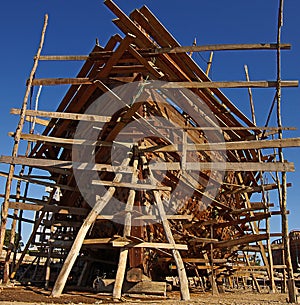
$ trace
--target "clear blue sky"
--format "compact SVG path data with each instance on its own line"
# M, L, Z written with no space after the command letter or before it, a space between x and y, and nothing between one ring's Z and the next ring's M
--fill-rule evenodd
M25 82L29 75L38 45L44 14L49 13L49 22L43 54L73 54L88 54L94 45L96 37L99 38L100 44L104 45L111 35L119 31L111 21L114 16L101 1L91 0L85 1L71 0L32 1L17 0L13 1L1 1L0 8L1 66L0 109L2 116L0 124L1 155L10 155L13 143L6 133L15 129L18 118L9 114L9 108L21 106L25 90ZM127 13L146 4L155 14L182 45L191 45L196 36L198 45L225 43L245 43L276 42L277 16L279 0L254 0L250 1L232 0L215 0L207 1L191 0L187 1L171 0L156 1L152 0L139 0L123 1L119 0L115 2ZM276 76L276 53L272 51L259 51L223 52L215 53L210 77L215 81L230 80L244 80L244 63L249 66L251 80L274 80ZM299 16L300 6L299 0L285 0L284 17L284 26L282 32L282 42L292 43L292 51L283 51L282 79L298 80L300 75L300 20ZM290 229L300 229L299 219L300 215L300 149L290 149L285 151L286 159L295 163L296 173L288 173L288 181L293 183L293 187L289 189L288 198ZM300 137L300 120L300 88L283 89L283 125L298 127L297 131L285 133L287 137ZM81 62L69 63L52 63L40 63L36 77L74 77L81 66ZM258 126L263 126L274 94L274 89L257 89L253 91ZM67 88L62 86L47 88L42 92L39 109L44 110L55 110ZM246 89L223 90L234 104L250 117L249 101ZM201 53L202 58L196 54L192 57L205 69L209 53ZM274 232L280 230L278 216L274 216L271 223ZM5 179L0 178L0 191L3 193ZM4 166L0 166L0 170L8 169ZM272 126L276 122L273 115Z

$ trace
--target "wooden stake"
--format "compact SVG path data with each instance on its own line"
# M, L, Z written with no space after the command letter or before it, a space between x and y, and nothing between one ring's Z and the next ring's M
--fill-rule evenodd
M116 278L113 291L113 299L117 300L121 299L122 287L124 279L125 274L128 255L128 248L121 248L120 253L118 267L116 275ZM125 210L126 210L125 221L124 226L123 237L130 236L131 232L131 213L133 209L136 192L135 190L131 189L129 192L129 194ZM133 164L134 170L131 182L135 184L138 180L138 171L137 173L138 160L136 157Z
M32 84L34 77L38 64L40 55L43 47L45 35L46 30L48 22L48 15L46 14L44 18L44 25L42 31L40 42L36 57L35 56L33 67L31 71L25 94L21 111L20 118L16 131L14 139L14 144L12 152L12 157L16 157L18 153L20 138L25 120L25 113ZM6 183L5 192L5 196L4 201L2 205L1 216L0 243L0 256L2 252L4 241L7 221L8 209L8 204L11 190L12 178L14 173L15 165L11 164L9 168L8 177Z
M297 303L297 291L295 286L295 282L293 272L291 260L290 248L288 227L287 208L287 179L286 172L282 172L281 176L282 182L282 195L280 204L282 215L281 217L282 223L283 243L284 247L287 276L288 284L287 282L289 301L291 303ZM281 30L283 23L283 5L284 1L280 0L278 16L277 44L277 85L276 89L277 111L277 119L278 127L282 127L281 110L281 89L282 85L281 76L281 53L280 48L281 34ZM279 162L285 162L282 148L278 148ZM282 130L278 130L278 138L281 139L283 138L283 134Z

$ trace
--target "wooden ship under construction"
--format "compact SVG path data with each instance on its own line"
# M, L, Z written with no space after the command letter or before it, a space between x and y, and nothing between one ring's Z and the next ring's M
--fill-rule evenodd
M260 292L260 276L266 278L271 291L277 291L274 270L282 271L291 302L295 300L296 292L289 248L286 202L287 181L285 173L294 170L293 164L285 161L282 152L283 147L299 146L299 138L283 138L280 113L281 87L296 87L299 82L280 80L280 51L291 47L280 42L281 24L278 24L278 39L277 43L182 47L146 6L135 10L127 17L113 1L105 0L105 5L118 17L112 21L124 34L112 36L104 47L96 44L88 56L67 56L41 55L47 23L46 15L40 44L28 82L22 109L12 109L11 113L21 116L15 133L12 156L1 156L0 161L9 165L9 171L1 175L6 177L6 188L3 196L0 248L4 255L4 282L15 279L41 283L52 290L52 296L58 297L66 286L91 287L97 278L99 291L110 291L114 299L120 299L123 292L165 293L167 280L171 278L174 286L179 285L182 300L188 300L191 285L221 293L225 284L231 286L236 278L250 278L255 289ZM213 82L208 76L210 65L204 72L192 58L190 52L225 50L254 50L258 49L276 50L278 62L278 78L274 81ZM250 120L219 89L248 87L251 105L251 87L273 87L276 91L278 126L256 126L254 110ZM57 109L52 112L28 108L28 97L33 86L62 85L71 85ZM80 60L84 63L76 78L38 79L34 77L38 64L42 60ZM32 232L21 254L16 258L15 239L21 236L23 222L32 223ZM25 121L45 125L43 134L25 133L23 128ZM273 190L279 192L280 211L273 211L265 192ZM282 233L270 233L269 218L278 214L282 220ZM49 188L49 195L33 199L29 190L33 184ZM273 264L272 251L278 249L284 252L285 261L277 265ZM265 184L263 174L276 172L274 184ZM3 246L6 229L10 229L10 246L4 251ZM21 155L19 151L20 141L28 141L27 151ZM271 237L281 235L283 243L271 245ZM26 219L23 214L26 209L35 213L34 219ZM23 266L29 250L34 261ZM253 194L261 194L261 200L257 202L252 200ZM273 149L274 153L265 154L263 149ZM7 218L12 218L11 227L7 228ZM261 257L261 264L257 265L257 257Z

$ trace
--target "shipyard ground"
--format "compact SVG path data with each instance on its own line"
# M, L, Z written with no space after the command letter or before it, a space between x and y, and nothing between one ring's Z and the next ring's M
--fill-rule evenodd
M26 287L2 287L0 294L0 305L19 305L24 304L28 305L39 304L82 304L114 304L121 303L130 305L137 304L144 304L183 305L202 304L217 305L240 305L244 304L259 305L270 305L277 304L275 305L287 304L287 295L279 293L274 294L266 293L254 293L250 290L228 291L215 297L209 292L201 293L191 292L191 301L180 301L180 297L179 292L168 292L167 297L158 297L142 295L132 295L124 296L120 302L114 302L110 294L97 294L89 292L76 292L70 291L59 298L53 298L49 296L50 292L34 287L28 286Z

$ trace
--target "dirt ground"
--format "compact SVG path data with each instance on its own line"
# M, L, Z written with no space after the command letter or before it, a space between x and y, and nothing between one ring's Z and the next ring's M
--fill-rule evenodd
M50 292L34 287L27 286L29 287L1 287L0 298L0 305L19 305L24 304L29 305L40 304L38 305L57 304L112 304L121 303L130 305L141 304L178 305L210 304L208 305L241 305L245 304L258 305L280 305L287 304L287 295L284 294L254 293L250 291L227 292L218 296L212 296L210 292L200 293L191 293L191 301L180 301L180 297L179 292L169 292L167 297L157 297L142 295L134 295L124 296L120 302L114 302L110 294L97 294L86 292L74 292L70 291L59 298L50 298Z

